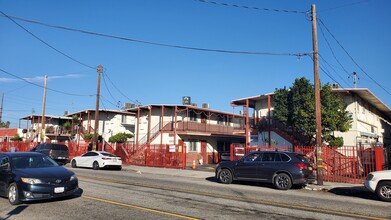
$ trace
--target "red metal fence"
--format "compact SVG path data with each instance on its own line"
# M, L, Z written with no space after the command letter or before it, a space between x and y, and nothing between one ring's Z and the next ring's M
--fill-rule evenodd
M131 164L135 165L159 167L176 168L184 169L186 164L186 157L184 145L151 145L147 144L139 146L132 144L116 144L112 145L107 143L105 145L99 144L98 151L103 149L106 151L121 157L124 164ZM30 150L38 144L30 142L0 142L0 152L21 151L21 152ZM68 146L69 152L69 160L76 156L82 155L88 151L88 143L80 144L70 142L68 143L61 143Z
M351 183L363 183L367 174L370 172L384 169L384 149L380 147L366 148L367 149L351 146L346 146L335 148L327 147L322 147L324 176L324 181ZM231 156L231 160L237 160L246 154L253 151L277 150L282 151L288 151L300 153L306 155L315 169L316 155L316 147L296 146L297 147L276 146L250 146L246 147L243 145L232 144L230 150Z

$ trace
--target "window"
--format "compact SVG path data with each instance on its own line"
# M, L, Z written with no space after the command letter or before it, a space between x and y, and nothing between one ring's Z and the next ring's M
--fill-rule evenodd
M81 157L95 156L96 156L99 154L95 152L89 152L85 154Z
M276 153L272 152L266 152L263 154L262 161L265 162L273 162L275 159Z
M261 155L261 153L254 153L250 154L243 159L244 162L247 162L260 161Z
M191 152L197 152L197 142L195 141L189 141L189 146L188 151Z
M126 115L121 115L121 123L123 124L127 124L127 119Z
M0 169L5 169L9 167L9 161L8 157L4 156L2 157L0 157Z
M191 111L189 113L190 121L197 121L197 114L195 112Z
M281 160L285 162L291 161L290 160L291 158L287 155L283 153L279 154L281 155Z
M225 125L225 117L224 116L222 117L218 116L217 119L217 124L220 125Z

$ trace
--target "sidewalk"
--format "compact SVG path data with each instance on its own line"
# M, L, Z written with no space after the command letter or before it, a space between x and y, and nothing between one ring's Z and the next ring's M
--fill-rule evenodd
M190 166L185 169L164 168L128 165L123 165L123 170L134 172L142 174L142 173L157 174L162 174L172 176L199 178L205 179L206 178L215 176L214 169L215 165L198 165L194 171ZM305 189L313 191L322 191L326 192L334 189L338 189L342 190L351 191L365 190L363 184L338 183L334 182L324 182L323 185L311 184L306 185Z

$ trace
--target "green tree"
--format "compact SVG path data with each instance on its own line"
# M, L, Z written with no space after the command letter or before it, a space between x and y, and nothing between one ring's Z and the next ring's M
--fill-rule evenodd
M297 78L290 89L276 89L274 97L275 104L274 113L275 117L288 126L292 127L296 130L301 132L307 139L307 143L308 145L316 134L315 113L315 108L314 87L305 77ZM343 139L334 137L334 131L338 131L345 132L349 130L352 119L341 97L337 94L333 93L330 85L327 84L321 87L322 136L325 141L331 142L337 146L343 145Z
M68 121L64 123L63 126L64 129L69 132L70 131L71 131L72 124L70 124L72 123Z
M10 124L10 122L8 121L6 122L0 121L0 128L9 128Z
M21 141L24 139L18 135L20 134L17 134L13 137L9 139L12 141Z
M126 133L119 133L115 135L114 135L109 138L109 142L112 143L125 143L128 138L132 138L133 136L132 134Z

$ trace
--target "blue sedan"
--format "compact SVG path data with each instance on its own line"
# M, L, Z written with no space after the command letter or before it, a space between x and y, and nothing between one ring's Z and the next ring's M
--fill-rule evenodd
M9 153L0 153L0 196L8 198L9 202L13 205L17 205L24 201L31 201L49 199L70 196L79 193L78 180L75 173L57 164L54 160L47 156L39 153L27 152L11 152Z

